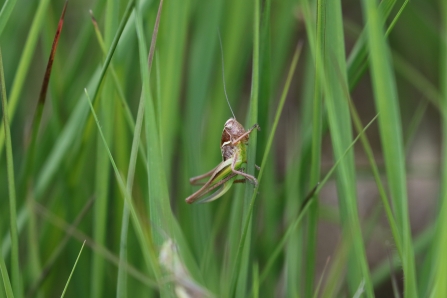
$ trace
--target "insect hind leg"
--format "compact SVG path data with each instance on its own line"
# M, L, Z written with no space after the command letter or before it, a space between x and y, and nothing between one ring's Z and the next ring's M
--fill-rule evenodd
M235 169L235 164L237 160L237 152L234 157L233 161L231 165L231 169L233 173L243 176L250 181L256 186L258 185L258 183L257 179L253 176L243 172L244 171L239 171Z

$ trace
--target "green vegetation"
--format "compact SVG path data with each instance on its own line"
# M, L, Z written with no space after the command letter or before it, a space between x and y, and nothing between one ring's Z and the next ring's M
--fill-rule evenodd
M195 1L105 0L68 2L62 28L63 1L5 0L0 9L0 93L1 99L0 156L0 274L0 297L328 297L445 297L447 293L447 186L447 112L447 1L364 0L360 1L307 0ZM257 122L262 130L251 133L247 151L248 162L243 171L256 176L260 184L236 183L222 198L207 204L186 204L185 199L198 188L189 184L189 178L209 171L221 161L220 142L223 125L231 115L224 93L222 66L228 97L238 121L248 128ZM218 43L221 34L223 54Z

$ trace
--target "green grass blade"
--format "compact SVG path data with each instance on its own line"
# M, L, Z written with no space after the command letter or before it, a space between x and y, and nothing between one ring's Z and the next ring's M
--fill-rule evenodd
M12 288L9 277L6 265L2 255L0 253L0 269L2 277L3 283L5 289L6 295L8 298L12 298L14 297Z
M248 228L250 224L253 208L257 193L266 163L268 158L275 134L276 130L279 120L290 85L293 76L301 51L301 44L299 44L295 52L288 74L280 100L276 112L275 117L264 154L262 159L261 168L257 177L258 181L258 185L254 189L250 204L248 208L247 214L243 221L244 225L236 256L232 273L232 280L231 289L235 288L238 277L241 264L241 260L245 242L245 238L247 235Z
M111 154L110 150L108 146L92 104L89 97L87 92L87 96L86 97L90 106L90 109L94 117L100 135L115 173L116 178L118 182L120 190L122 193L126 203L130 210L132 222L136 231L137 236L140 243L144 258L148 267L149 268L154 270L156 274L160 274L158 262L156 260L156 256L155 251L153 245L146 235L145 231L137 214L131 196L128 192L126 188L125 184L117 167Z
M47 11L49 0L44 0L39 2L39 5L37 9L32 23L30 29L24 48L17 70L11 90L9 104L9 111L10 122L14 119L15 112L23 87L30 64L32 60L41 27L45 17L45 12ZM3 124L1 124L0 131L0 157L2 152L5 140Z
M431 289L430 298L447 296L447 285L445 281L447 278L447 269L444 265L446 261L447 239L447 187L445 183L441 183L441 191L439 201L440 209L436 224L436 234L434 244L434 255L433 268L432 272L434 273L433 280L433 284ZM447 31L447 3L441 1L440 7L442 19L441 40L440 51L441 55L440 64L440 84L442 96L441 106L442 114L447 116ZM441 118L442 124L442 163L441 168L442 174L440 181L446 181L447 177L447 119L445 116Z
M323 87L324 81L321 73L322 69L321 66L323 62L321 58L324 44L324 30L322 18L324 17L324 10L321 1L317 1L317 22L315 31L314 24L310 25L311 17L307 14L306 21L309 27L308 31L312 33L312 36L315 36L315 40L311 37L310 41L311 49L314 59L315 77L312 110L312 130L311 153L311 160L309 184L311 188L318 183L320 178L321 158L322 131L323 105ZM308 244L305 251L306 256L305 261L305 275L306 281L304 287L304 295L309 297L312 295L314 284L316 255L317 235L318 208L318 202L313 202L310 207L307 231L307 240ZM309 0L305 2L305 11L308 13Z
M321 25L323 29L324 40L323 57L321 57L323 63L320 73L325 77L323 85L334 156L338 160L352 140L352 133L348 102L344 91L347 87L347 76L346 71L343 29L342 24L341 3L332 1L322 1L322 12ZM361 281L365 282L366 297L374 297L366 255L358 212L356 188L356 177L353 152L348 152L347 156L341 161L337 169L337 190L342 221L343 239L351 244L348 260L348 286L350 295L354 295Z
M362 0L364 15L366 20L372 79L375 101L377 109L380 114L379 123L383 151L388 182L395 214L397 225L401 233L402 245L402 261L404 276L404 291L408 297L417 297L417 288L415 267L408 210L408 199L406 185L406 174L404 160L402 129L396 85L391 65L390 51L386 43L383 26L383 21L377 10L376 1L372 0Z
M142 90L142 96L145 103L145 127L147 146L147 156L151 157L148 161L148 170L149 202L150 216L152 224L152 230L154 241L157 245L162 245L164 237L163 233L171 233L172 229L171 223L172 217L169 202L169 197L160 149L160 140L158 130L158 126L156 122L155 111L149 84L150 78L150 67L152 63L153 51L155 47L155 40L153 39L151 43L151 51L148 57L143 30L141 14L137 11L135 20L139 44L139 49L140 69L143 87ZM158 28L158 24L163 3L163 0L161 0L155 26ZM155 33L152 38L157 38Z
M140 68L142 83L142 98L145 102L145 127L147 146L147 156L149 157L147 165L148 170L149 206L149 211L151 223L151 230L154 243L158 246L161 247L167 234L173 236L173 220L170 205L166 179L161 152L159 133L159 127L156 122L155 110L150 88L150 73L159 23L163 4L163 0L160 2L151 43L149 55L146 47L143 29L142 19L139 9L136 10L135 22L138 39ZM170 283L163 283L160 288L162 297L171 295L172 289ZM158 269L155 273L157 280L161 281L163 275Z
M93 231L93 237L96 242L105 246L108 216L111 212L109 203L110 197L110 163L107 155L103 154L104 151L101 136L98 135L96 139L95 181L94 190L96 197L96 201L94 206ZM98 99L96 104L99 110L98 114L101 120L103 133L107 144L113 146L113 138L115 134L116 127L115 126L116 122L115 105L116 94L112 77L109 75L104 77L103 89L98 94ZM105 269L104 258L100 255L94 253L91 264L92 276L91 297L99 297L103 296L104 286L104 277ZM105 25L105 43L107 46L111 45L114 33L117 29L118 25L116 21L119 10L119 4L117 0L110 0L106 2ZM111 67L111 60L108 66Z
M133 186L137 156L138 150L140 148L140 140L144 114L145 114L145 100L141 95L138 109L137 120L134 131L134 135L129 165L127 181L127 191L131 194ZM128 207L124 204L120 244L120 260L123 262L127 261L127 240L129 211ZM127 277L123 266L120 266L118 274L117 291L117 297L126 297L127 289ZM155 46L155 42L158 31L158 20L155 26L153 36L153 48L151 45L151 53L154 54ZM143 162L147 165L147 160L144 158ZM153 55L149 59L152 60Z
M68 279L66 283L63 291L61 295L61 298L64 297L65 294L70 281L75 269L81 254L85 244L85 239L81 247L81 248L77 257L74 265Z
M248 116L246 122L246 127L250 127L258 122L259 89L260 67L259 50L260 52L260 0L255 0L254 3L253 30L253 46L252 69L251 94ZM249 236L245 238L245 242L243 245L242 257L242 262L238 272L239 276L237 280L236 291L236 297L246 297L247 285L249 273L250 254L252 227L252 222L250 222L247 233ZM257 144L257 133L255 133L250 135L250 144L247 149L247 163L246 170L249 175L254 175L255 167ZM243 218L251 218L249 207L254 190L254 186L249 183L246 183L245 190Z
M11 250L11 264L12 286L17 297L22 297L22 293L19 263L19 245L17 223L16 198L16 194L14 172L14 164L11 138L10 125L9 127L10 120L6 92L5 80L3 66L3 58L0 50L0 94L2 98L3 122L4 131L6 138L6 156L8 180L10 219Z
M16 0L6 0L4 3L2 8L0 12L0 37L2 34L3 30L5 26L8 21L12 11L16 3Z
M364 30L359 37L356 43L351 51L347 60L347 67L349 82L349 86L351 91L356 85L365 72L367 67L368 52L366 32ZM383 17L384 21L389 15L397 0L386 0L380 2L379 8L379 12Z

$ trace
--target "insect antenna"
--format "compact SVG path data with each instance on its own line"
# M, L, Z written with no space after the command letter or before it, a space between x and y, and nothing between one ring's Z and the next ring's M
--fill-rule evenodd
M224 64L224 59L222 42L220 32L220 30L218 30L218 34L220 46L221 51L222 69L223 83L225 96L230 109L234 119L236 120L235 114L234 113L231 107L227 94L225 81Z

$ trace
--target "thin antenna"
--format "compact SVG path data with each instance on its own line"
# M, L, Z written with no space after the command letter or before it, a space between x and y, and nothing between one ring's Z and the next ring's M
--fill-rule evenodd
M221 51L222 69L223 83L225 96L230 109L233 116L236 121L236 118L234 113L231 107L227 94L225 81L224 64L224 60L223 49L221 37L220 32L220 30L218 30L218 34L220 46Z

